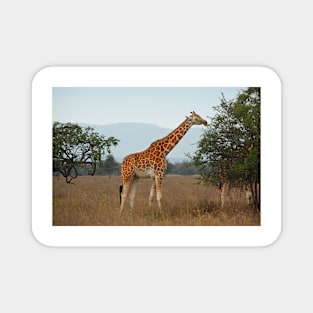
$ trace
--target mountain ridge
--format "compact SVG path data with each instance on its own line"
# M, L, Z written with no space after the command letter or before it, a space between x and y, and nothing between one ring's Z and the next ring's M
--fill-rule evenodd
M117 161L121 162L126 155L133 153L142 151L148 148L152 142L163 138L176 128L165 128L149 123L122 122L120 123L115 123L103 125L80 123L78 124L82 127L91 127L98 133L107 137L113 136L120 140L118 146L111 149L112 154ZM192 154L196 151L198 142L203 131L201 127L194 126L189 130L173 150L169 154L167 158L171 163L181 162L188 159L187 154Z

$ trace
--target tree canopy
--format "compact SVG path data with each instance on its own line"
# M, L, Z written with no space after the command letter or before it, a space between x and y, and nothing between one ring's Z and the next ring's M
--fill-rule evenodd
M53 124L53 171L59 171L66 179L67 183L70 183L72 179L77 177L79 167L89 167L89 174L94 176L96 168L96 162L101 160L101 157L105 154L111 152L111 147L117 145L119 141L116 137L106 137L95 132L93 128L89 127L84 128L76 124L55 122Z
M219 185L226 179L233 186L241 187L248 186L254 190L254 202L255 206L259 207L259 201L257 198L257 189L260 183L260 116L261 90L257 87L251 87L239 92L235 99L227 100L222 93L220 100L220 104L214 108L216 114L208 125L198 144L198 148L193 158L196 164L200 166L200 172L203 182Z

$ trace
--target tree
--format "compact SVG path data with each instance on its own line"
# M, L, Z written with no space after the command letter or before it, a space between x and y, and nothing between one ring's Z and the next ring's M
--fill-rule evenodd
M260 208L259 194L260 178L260 105L261 97L260 88L256 87L250 87L245 90L241 90L235 100L226 100L222 93L219 106L215 107L216 114L208 125L206 131L202 136L198 144L198 148L193 158L196 164L201 166L200 172L202 181L220 186L226 178L231 186L242 187L249 187L252 192L253 203L255 208Z
M120 168L121 164L116 161L113 156L109 154L106 158L105 160L100 162L101 171L101 175L108 175L109 177L109 178L113 175L119 175L120 173Z
M92 127L83 128L76 124L54 122L53 127L53 171L58 171L66 178L66 182L69 183L78 176L78 168L87 167L89 168L88 174L94 175L96 170L96 162L101 160L102 155L112 152L110 150L111 146L115 146L118 144L119 140L114 137L105 138L105 136L97 134Z

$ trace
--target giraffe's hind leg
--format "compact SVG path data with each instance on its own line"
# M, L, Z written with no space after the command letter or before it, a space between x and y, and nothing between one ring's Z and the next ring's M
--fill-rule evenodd
M129 192L130 194L130 205L132 209L134 206L134 201L137 187L138 181L139 180L135 175L132 180Z
M122 199L121 195L123 190L123 185L120 185L119 189L120 199L120 205L121 203L121 199Z
M153 199L156 189L155 181L154 181L150 191L149 202L149 206L151 207Z
M120 214L121 214L125 205L125 204L130 187L130 185L131 181L127 181L123 180L123 182L122 189L120 186L120 192L121 190L120 197Z

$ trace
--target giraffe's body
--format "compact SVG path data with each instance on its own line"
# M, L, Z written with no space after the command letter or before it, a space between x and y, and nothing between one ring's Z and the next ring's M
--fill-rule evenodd
M192 126L195 125L207 124L207 122L194 112L191 112L191 115L184 120L180 125L164 138L154 141L146 150L126 156L122 164L121 170L123 187L120 189L121 193L121 210L122 212L128 193L130 193L130 204L133 208L137 182L139 178L150 177L154 179L154 182L151 188L149 200L149 204L151 205L155 192L159 208L161 208L162 188L162 182L165 170L166 170L166 156L177 144Z

